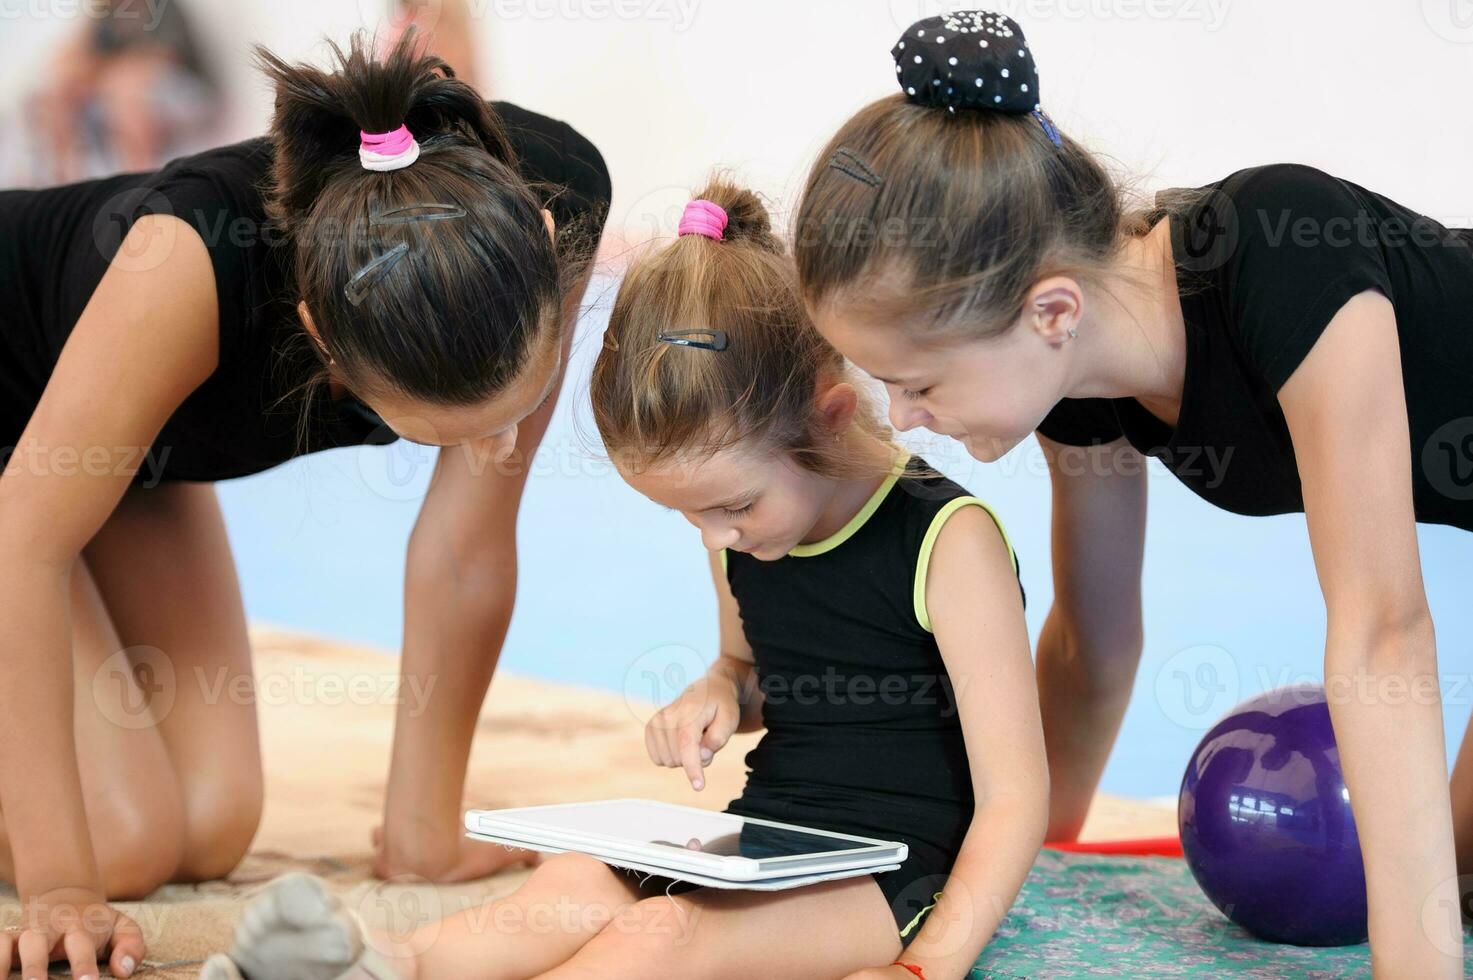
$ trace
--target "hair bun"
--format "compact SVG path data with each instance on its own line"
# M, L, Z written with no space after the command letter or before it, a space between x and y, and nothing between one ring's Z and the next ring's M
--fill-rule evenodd
M725 212L728 219L723 231L723 240L727 242L749 242L769 251L781 253L784 247L773 231L769 210L757 194L723 176L717 176L710 180L693 198L715 204Z
M892 50L899 83L911 102L929 107L991 109L1011 114L1026 114L1040 109L1039 85L1036 66L1020 26L1007 15L974 9L921 19L906 30Z

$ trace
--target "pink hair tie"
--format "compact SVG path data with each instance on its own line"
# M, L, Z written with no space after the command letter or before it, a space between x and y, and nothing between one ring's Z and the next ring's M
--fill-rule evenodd
M678 235L697 234L719 241L723 239L723 233L728 224L728 216L725 210L710 201L702 199L694 199L686 205L678 227Z
M361 165L367 170L383 172L401 169L414 163L419 157L420 147L405 125L401 125L391 132L377 134L360 131L361 142L359 152Z

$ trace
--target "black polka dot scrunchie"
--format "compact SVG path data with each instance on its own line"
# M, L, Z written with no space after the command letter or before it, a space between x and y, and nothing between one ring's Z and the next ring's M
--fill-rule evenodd
M1005 14L982 11L963 11L922 19L907 29L892 50L899 83L909 100L923 106L949 109L989 109L1010 114L1032 114L1056 147L1062 144L1060 133L1041 108L1037 68L1020 26Z

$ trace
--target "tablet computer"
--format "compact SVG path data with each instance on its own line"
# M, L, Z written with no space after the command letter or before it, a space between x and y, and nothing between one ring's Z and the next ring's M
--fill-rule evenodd
M908 852L906 844L643 799L616 800L467 812L465 824L471 835L510 839L532 849L552 848L641 863L663 873L682 871L737 883L846 870L875 870L905 861Z
M611 855L597 855L587 852L581 852L617 868L677 879L699 885L721 889L774 891L800 887L825 881L880 872L898 870L899 864L855 868L824 872L804 873L751 880L730 880L690 871L657 866L633 859ZM474 833L468 833L469 838L516 848L535 850L547 853L564 853L567 849L517 840L513 838Z

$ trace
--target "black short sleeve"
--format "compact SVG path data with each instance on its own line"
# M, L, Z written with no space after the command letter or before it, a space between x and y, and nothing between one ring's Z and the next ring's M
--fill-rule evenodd
M1238 172L1222 182L1222 192L1231 200L1235 239L1222 272L1232 320L1242 352L1274 393L1278 391L1305 358L1331 319L1348 300L1367 289L1376 289L1395 301L1382 243L1398 230L1386 226L1385 218L1356 186L1306 165L1278 164ZM1413 234L1414 229L1401 229L1401 236Z
M1037 432L1055 442L1073 446L1086 446L1109 443L1122 437L1123 433L1111 401L1103 398L1077 399L1066 398L1060 401L1037 428Z
M598 234L606 217L611 196L611 182L605 162L594 144L568 123L552 119L508 102L493 102L492 106L505 126L518 155L521 172L543 197L559 228L577 227L585 233Z
M256 138L169 163L149 184L135 188L131 220L146 214L170 214L196 230L205 245L214 273L218 309L221 364L230 363L247 337L251 313L271 302L281 285L271 257L278 237L265 218L263 196L271 165L271 146L265 138Z

